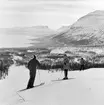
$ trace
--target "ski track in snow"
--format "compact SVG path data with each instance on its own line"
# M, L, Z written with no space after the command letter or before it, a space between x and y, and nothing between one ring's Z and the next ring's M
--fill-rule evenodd
M65 105L104 105L104 99L103 101L104 93L104 69L102 68L95 68L83 71L69 71L69 80L60 80L64 77L64 73L59 71L59 72L48 73L48 71L40 70L38 71L37 69L37 73L35 83L34 85L37 85L41 83L39 82L45 82L45 84L41 86L24 91L20 92L17 92L17 91L25 88L27 84L29 77L29 71L24 66L16 67L14 65L10 67L10 70L9 75L5 80L1 81L0 82L0 105Z

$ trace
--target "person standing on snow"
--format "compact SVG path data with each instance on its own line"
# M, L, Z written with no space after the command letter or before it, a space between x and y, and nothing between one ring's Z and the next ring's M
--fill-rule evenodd
M30 78L28 82L27 89L34 87L35 86L33 86L36 74L36 67L39 66L40 66L40 64L38 60L37 60L35 55L34 54L34 58L30 60L28 64L28 68L30 72Z
M66 79L68 79L68 75L69 65L69 60L66 54L64 56L63 66L64 72L64 79L63 77L64 81Z
M85 67L83 66L85 66L85 62L83 58L81 58L80 63L80 72L82 69L83 71Z

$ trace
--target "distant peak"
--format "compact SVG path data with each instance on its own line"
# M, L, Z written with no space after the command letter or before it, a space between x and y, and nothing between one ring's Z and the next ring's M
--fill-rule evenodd
M104 10L98 10L91 12L80 18L77 20L79 21L83 19L88 18L90 16L96 16L94 17L104 16Z

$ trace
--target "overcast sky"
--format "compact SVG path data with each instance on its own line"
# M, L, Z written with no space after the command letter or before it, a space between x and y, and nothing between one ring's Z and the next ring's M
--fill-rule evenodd
M96 10L104 10L104 0L0 0L0 28L2 28L7 27L5 28L16 27L32 26L41 25L45 25L49 26L49 28L53 29L57 29L61 27L62 26L66 25L70 25L76 21L76 20L90 12L92 12Z

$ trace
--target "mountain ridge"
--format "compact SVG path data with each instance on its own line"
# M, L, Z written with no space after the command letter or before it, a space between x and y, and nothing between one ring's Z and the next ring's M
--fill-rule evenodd
M70 29L63 33L59 34L55 37L54 38L54 39L67 45L100 45L104 44L104 11L95 11L93 12L92 12L82 17L76 22L70 26Z

